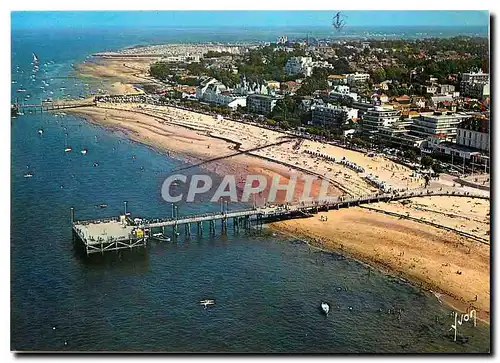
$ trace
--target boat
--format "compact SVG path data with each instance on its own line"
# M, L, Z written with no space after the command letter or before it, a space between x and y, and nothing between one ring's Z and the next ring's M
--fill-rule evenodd
M34 52L33 55L33 63L36 63L34 64L38 63L38 58Z
M330 308L328 304L329 303L323 302L321 304L321 308L323 312L327 315L328 315Z
M205 299L207 300L202 300L200 301L200 305L204 305L205 310L208 305L215 305L215 300L211 299Z
M161 233L155 233L150 237L156 240L163 242L170 242L171 240L171 238L167 236L163 235L163 233L159 232Z
M30 178L34 175L31 173L26 173L25 175L24 173L24 178Z
M42 135L43 134L43 130L41 129L38 130L39 135Z
M86 150L85 148L81 150L81 154L85 155L86 153L87 155L87 148Z
M72 147L68 145L67 140L67 134L65 134L65 150L63 151L67 152L71 152L72 151Z
M106 204L100 204L99 208L100 207L102 209L106 208L109 206Z
M24 89L18 89L17 92L26 92L26 90Z

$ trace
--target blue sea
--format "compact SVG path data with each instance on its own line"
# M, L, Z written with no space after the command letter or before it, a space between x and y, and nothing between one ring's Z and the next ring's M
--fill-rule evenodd
M172 169L186 163L126 139L125 135L96 126L76 116L49 114L25 114L11 120L11 349L21 351L107 351L344 353L429 352L489 352L491 330L484 324L459 326L459 335L469 339L454 342L449 330L453 321L452 312L432 295L396 277L385 274L338 254L321 252L296 239L266 231L249 233L228 231L226 235L181 237L174 243L150 243L146 248L124 253L84 258L73 246L69 210L74 206L77 219L118 216L127 200L129 211L135 216L168 217L172 207L161 199L161 184ZM35 104L46 98L81 97L93 91L91 84L75 76L73 67L93 53L114 50L128 46L174 42L274 40L278 35L286 34L286 29L242 29L230 31L155 28L141 29L12 30L12 102L19 98ZM217 210L220 206L207 203L179 205L179 215ZM329 302L333 311L326 317L319 309L321 300ZM205 309L198 302L203 299L216 299L216 305ZM33 71L33 52L39 57L39 71ZM70 154L63 151L66 143L74 148ZM107 209L95 208L102 203L109 204ZM26 172L32 172L33 178L23 178ZM78 151L88 148L87 156Z

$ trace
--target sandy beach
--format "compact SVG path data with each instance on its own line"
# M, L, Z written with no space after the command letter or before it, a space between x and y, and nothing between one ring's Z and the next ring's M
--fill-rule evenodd
M153 83L155 81L148 77L149 65L157 58L141 58L137 59L127 58L119 59L97 59L78 64L75 68L77 74L91 82L95 83L108 94L132 94L139 93L137 88L133 86L136 84Z
M271 226L284 233L307 239L312 245L341 252L394 274L406 277L417 285L435 292L443 301L462 311L475 307L484 321L489 321L490 284L489 201L469 198L450 197L414 198L404 203L396 202L372 204L368 206L325 212L309 218L275 222ZM425 184L422 178L412 176L413 171L380 155L368 155L336 146L308 140L301 141L294 140L258 150L253 149L285 140L286 134L246 124L171 107L140 104L121 104L101 103L96 106L67 110L106 127L125 132L131 139L154 147L173 156L195 163L217 157L235 154L237 148L244 153L205 165L206 169L221 175L232 173L243 178L250 174L264 174L269 184L273 176L279 175L284 182L294 175L300 180L311 173L330 181L329 195L359 195L375 193L379 190L364 179L368 173L395 189L419 189ZM78 70L85 76L104 80L119 89L121 83L125 88L138 81L148 61L140 59L130 69L123 60L106 60L81 65ZM343 158L363 168L365 172L359 173L339 163ZM335 158L337 162L311 155L311 151ZM303 182L298 182L294 199L301 197ZM319 179L312 188L313 196L318 195L321 183ZM463 231L463 236L443 228L445 227ZM397 213L399 217L384 214L378 211ZM421 223L415 220L431 222L438 226ZM328 222L321 221L321 216L328 216ZM440 181L434 181L433 185L440 186ZM284 194L277 194L281 201ZM266 189L262 203L266 201ZM450 183L443 181L444 186Z

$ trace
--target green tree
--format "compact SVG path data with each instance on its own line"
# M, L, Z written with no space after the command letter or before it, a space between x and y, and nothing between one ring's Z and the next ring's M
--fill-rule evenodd
M426 155L422 157L420 162L423 167L427 169L431 167L434 163L434 159L431 157L427 155Z

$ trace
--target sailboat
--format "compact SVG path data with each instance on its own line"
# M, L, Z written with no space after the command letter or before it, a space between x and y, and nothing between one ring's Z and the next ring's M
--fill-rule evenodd
M37 64L38 62L38 58L34 52L33 54L33 64Z

